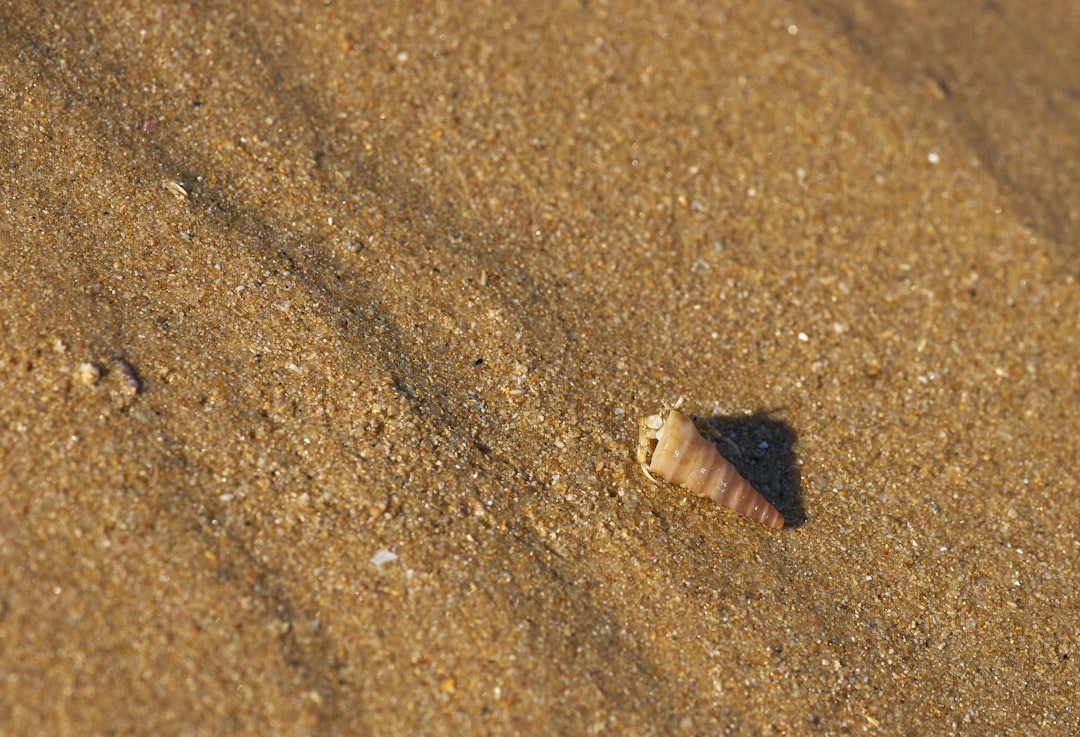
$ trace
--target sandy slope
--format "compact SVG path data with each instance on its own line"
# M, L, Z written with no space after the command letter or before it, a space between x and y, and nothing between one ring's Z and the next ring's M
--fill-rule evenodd
M8 2L0 10L0 733L9 734L1074 734L1077 725L1078 331L1080 20L1067 2L930 4L764 3L724 10L709 2L588 3L545 4L382 4L97 4L93 11ZM775 533L668 486L648 484L632 460L636 418L680 399L738 446L737 465L794 523Z

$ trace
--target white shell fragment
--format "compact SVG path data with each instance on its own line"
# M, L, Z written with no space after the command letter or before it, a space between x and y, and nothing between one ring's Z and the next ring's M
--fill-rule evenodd
M392 562L398 559L398 555L392 551L386 550L380 550L371 558L370 562L379 567L387 563Z
M179 200L186 200L188 197L188 193L184 187L179 182L173 181L165 181L163 184L163 188L169 192Z

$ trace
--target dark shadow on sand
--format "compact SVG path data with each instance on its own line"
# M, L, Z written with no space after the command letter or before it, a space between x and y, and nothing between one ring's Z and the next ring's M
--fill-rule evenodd
M800 527L805 523L805 512L800 475L794 454L797 438L795 430L785 422L774 418L767 411L760 411L748 416L691 416L698 426L713 431L706 434L717 446L723 456L730 461L747 481L781 512L785 519L785 526Z

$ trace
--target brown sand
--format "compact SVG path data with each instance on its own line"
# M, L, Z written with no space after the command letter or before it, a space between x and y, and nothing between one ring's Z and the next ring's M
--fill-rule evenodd
M0 8L0 727L2 735L703 734L1075 735L1078 723L1079 428L1080 15L1069 0L934 3L778 2L719 7L713 2L410 3L162 3L34 4L17 0ZM668 485L649 484L632 460L636 418L680 399L739 446L738 466L795 523L772 532Z

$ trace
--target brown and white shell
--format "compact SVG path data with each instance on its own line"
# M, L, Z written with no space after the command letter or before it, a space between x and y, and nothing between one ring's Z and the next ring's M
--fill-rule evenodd
M643 471L653 481L650 470L668 482L680 485L696 494L710 498L714 501L771 528L781 528L785 519L719 452L715 446L699 433L693 421L674 408L659 414L650 416L641 421L637 455Z

